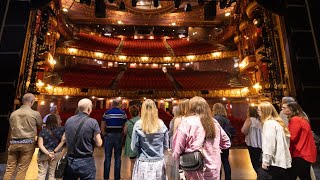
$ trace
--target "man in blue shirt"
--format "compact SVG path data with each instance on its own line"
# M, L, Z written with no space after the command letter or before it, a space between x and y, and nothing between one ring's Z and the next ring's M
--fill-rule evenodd
M111 163L112 151L114 150L115 165L114 166L114 180L120 180L121 159L122 145L122 139L123 127L126 121L127 121L127 117L125 112L119 108L119 101L113 99L112 104L112 109L109 110L104 113L103 118L101 124L101 131L105 138L105 150L104 173L104 179L109 179L110 169Z

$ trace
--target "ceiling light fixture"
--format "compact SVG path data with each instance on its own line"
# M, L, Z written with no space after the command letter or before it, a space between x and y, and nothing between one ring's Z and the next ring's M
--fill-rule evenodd
M184 10L186 11L184 12L188 12L192 11L192 7L190 3L187 3L185 6Z
M157 8L159 5L159 0L153 0L153 6Z
M122 0L119 6L120 11L121 10L125 10L126 8L125 9L125 4Z

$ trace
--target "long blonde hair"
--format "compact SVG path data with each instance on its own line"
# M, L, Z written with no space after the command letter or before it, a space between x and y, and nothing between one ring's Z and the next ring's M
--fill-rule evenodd
M212 113L209 106L207 102L204 98L198 96L194 96L196 97L191 98L189 102L190 106L189 112L188 114L190 115L195 114L200 116L200 120L202 125L204 129L206 134L206 138L215 138L215 127L212 115Z
M150 99L146 99L143 103L142 105L141 112L142 130L144 133L149 134L157 132L161 127L160 124L160 120L158 117L158 109L154 102Z
M213 111L212 109L213 113L213 116L223 116L227 117L227 113L225 107L220 103L215 103L213 106Z
M276 120L282 127L284 131L286 136L290 136L290 133L287 127L284 122L279 115L273 105L269 102L263 102L259 104L259 108L261 112L260 118L262 123L262 125L265 121L270 120Z

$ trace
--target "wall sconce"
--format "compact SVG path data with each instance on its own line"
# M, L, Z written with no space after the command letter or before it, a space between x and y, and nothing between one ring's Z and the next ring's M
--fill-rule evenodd
M37 88L41 89L44 85L44 84L39 78L38 81L36 84Z
M69 53L73 54L77 53L78 49L74 48L68 48Z
M257 83L253 85L253 88L257 90L255 91L258 91L262 89L262 86L258 83Z

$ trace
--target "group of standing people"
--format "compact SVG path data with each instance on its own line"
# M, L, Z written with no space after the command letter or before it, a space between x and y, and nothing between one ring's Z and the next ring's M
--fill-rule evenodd
M282 108L280 115L272 104L268 102L263 102L256 106L249 106L248 111L247 118L241 130L246 136L245 140L248 147L249 152L252 165L258 176L258 179L285 179L296 180L298 176L301 179L311 180L312 173L310 173L311 164L316 161L317 152L315 143L313 137L309 120L306 114L295 100L290 97L284 97L282 103Z
M68 153L68 165L63 179L71 180L82 179L95 179L96 175L95 161L93 156L94 148L102 146L103 142L101 133L104 137L105 160L104 165L104 179L110 179L111 156L113 151L115 160L114 173L114 180L120 180L122 143L125 134L124 154L131 159L131 176L133 180L156 179L163 180L167 179L165 159L164 158L166 150L171 150L175 163L174 171L178 173L179 165L179 158L182 154L197 151L203 152L204 169L183 172L188 180L221 179L221 165L223 166L226 180L231 179L231 169L228 159L232 133L226 111L222 104L216 103L211 110L208 103L204 98L196 96L190 99L182 99L174 110L174 117L168 129L158 115L158 109L154 101L150 99L146 99L141 106L136 105L130 106L129 111L132 118L128 120L126 114L119 106L119 101L115 100L112 103L112 108L104 113L100 128L97 120L89 117L93 107L91 99L83 98L78 103L77 113L67 120L64 127L60 126L59 117L53 113L45 117L45 127L43 125L40 113L31 109L35 101L35 96L27 92L22 99L23 105L10 115L11 139L8 151L8 159L6 172L4 176L4 180L11 180L17 167L16 179L24 179L34 152L37 133L37 128L42 128L39 134L38 143L39 148L38 161L39 172L38 179L45 179L46 175L50 179L54 179L54 170L58 159L64 154ZM281 118L272 104L268 102L262 102L257 107L249 106L247 118L241 130L246 136L245 140L247 144L253 168L258 173L258 179L287 179L294 180L298 177L302 179L311 179L310 172L311 164L315 162L317 152L308 118L296 101L287 101L282 104L282 113L288 117L288 124Z

